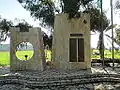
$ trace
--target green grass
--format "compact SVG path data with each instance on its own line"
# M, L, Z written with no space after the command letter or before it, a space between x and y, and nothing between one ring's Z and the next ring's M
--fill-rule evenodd
M109 50L105 50L104 53L104 57L107 58L112 58L112 54ZM101 57L98 55L93 55L92 53L96 52L100 52L97 50L93 50L91 54L91 58L94 59L99 59ZM120 51L116 52L118 51L114 51L114 58L116 59L120 59Z
M1 66L8 65L10 64L9 60L10 61L9 55L10 56L9 52L0 52L0 66L3 65ZM23 56L28 55L28 59L30 59L32 57L33 53L33 51L17 51L17 54L16 52L17 58L18 56L21 60L25 60L25 57ZM51 51L47 50L45 50L45 54L46 58L47 61L51 60ZM111 58L111 56L112 56L110 51L109 50L105 50L105 58ZM115 59L120 59L120 51L116 52L118 51L115 51ZM98 55L94 55L91 53L91 59L98 59L101 57ZM92 52L100 52L98 50L94 50Z
M33 51L17 51L16 54L17 58L21 60L26 60L25 55L28 55L27 61L28 60L31 58L33 58L31 57L35 54L34 53ZM47 61L51 60L51 51L49 50L45 50L45 56Z
M9 65L10 63L10 56L9 58L10 54L9 52L0 52L0 66ZM17 51L16 54L17 58L21 60L26 60L25 55L28 55L27 61L28 60L34 55L34 52L32 51ZM47 61L51 60L51 51L47 50L45 50L45 54L46 58Z
M9 65L10 64L9 60L10 62L10 57L8 56L10 56L9 52L0 52L0 65Z
M45 56L47 61L50 61L51 59L51 53L53 53L49 50L45 50Z
M17 58L21 60L28 60L31 59L34 54L34 52L32 51L17 51L16 54ZM27 59L25 57L26 54L28 56Z

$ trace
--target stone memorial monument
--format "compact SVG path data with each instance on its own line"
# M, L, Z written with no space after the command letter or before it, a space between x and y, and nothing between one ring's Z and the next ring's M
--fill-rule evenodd
M91 67L90 46L90 18L88 14L82 14L80 18L69 19L68 16L68 14L57 14L55 18L54 30L53 37L53 56L52 61L54 65L54 67L64 69L87 69Z
M21 32L19 28L11 28L10 33L11 36L10 41L10 70L12 71L27 70L38 70L43 71L45 68L45 63L46 65L44 51L43 41L41 33L41 29L39 28L31 28L27 31L29 32ZM22 42L30 42L33 46L34 49L34 53L31 59L27 60L19 60L16 56L16 46ZM25 57L27 58L26 54Z

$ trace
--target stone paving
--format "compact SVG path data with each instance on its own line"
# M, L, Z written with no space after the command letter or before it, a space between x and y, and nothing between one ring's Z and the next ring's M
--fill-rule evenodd
M0 70L0 75L15 75L28 77L32 79L33 77L38 78L38 77L41 78L52 78L54 79L56 77L74 76L85 75L95 73L93 74L97 73L95 74L104 73L115 74L119 74L120 72L119 68L115 70L113 70L110 68L106 68L106 70L102 69L104 68L98 67L94 66L96 67L91 68L91 70L67 70L63 71L65 70L49 69L45 71L39 72L35 72L31 71L33 72L27 71L26 72L20 71L15 73L13 72L11 73L9 69L9 67L1 67ZM57 87L49 87L49 86L43 89L44 88L39 89L41 88L31 88L33 89L23 86L25 85L21 85L13 84L15 85L8 84L6 85L2 85L0 86L0 90L95 90L92 88L96 88L96 90L120 90L120 84L94 84L80 85L76 85ZM98 89L100 88L105 88L103 89Z

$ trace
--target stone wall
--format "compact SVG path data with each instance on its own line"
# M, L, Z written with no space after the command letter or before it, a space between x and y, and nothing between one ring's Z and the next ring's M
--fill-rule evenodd
M90 52L90 20L89 15L85 14L84 14L79 18L69 20L67 14L58 14L57 16L56 14L54 27L53 40L53 59L52 59L54 63L54 67L65 69L86 69L91 67ZM84 38L84 56L85 54L84 59L85 59L84 62L70 62L69 59L70 59L69 56L69 44L70 34L83 34L82 38Z
M18 28L13 28L9 31L11 32L10 45L10 67L12 71L23 70L43 70L45 66L44 50L43 45L43 41L41 33L41 29L39 28L31 28L30 27L29 32L20 32L20 29ZM16 49L17 45L21 43L22 42L30 42L33 46L34 50L34 54L32 58L31 59L26 61L24 60L19 60L16 56Z

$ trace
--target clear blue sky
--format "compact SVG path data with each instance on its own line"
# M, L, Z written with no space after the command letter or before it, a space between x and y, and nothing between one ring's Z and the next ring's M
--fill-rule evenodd
M0 0L0 16L1 14L2 18L6 18L6 19L14 21L15 18L24 19L32 25L37 26L39 26L39 24L36 20L36 23L33 18L30 17L30 15L29 11L27 11L16 1L18 0Z
M15 18L24 19L30 24L34 26L34 27L38 27L39 25L39 21L34 21L34 19L30 17L30 15L29 11L27 11L16 1L18 0L0 0L0 16L1 14L2 18L6 18L6 19L14 21ZM103 0L103 9L106 11L108 12L106 13L108 18L110 19L110 0ZM92 47L96 47L98 45L94 43L97 43L98 39L98 34L96 35L92 35L91 38L91 45ZM120 18L120 17L117 17L119 16L114 14L114 23L115 23L119 24ZM46 32L47 32L44 28L43 30ZM113 0L114 2L117 0ZM111 33L109 32L108 32L109 34ZM9 42L9 40L6 41ZM106 43L106 40L105 41Z

